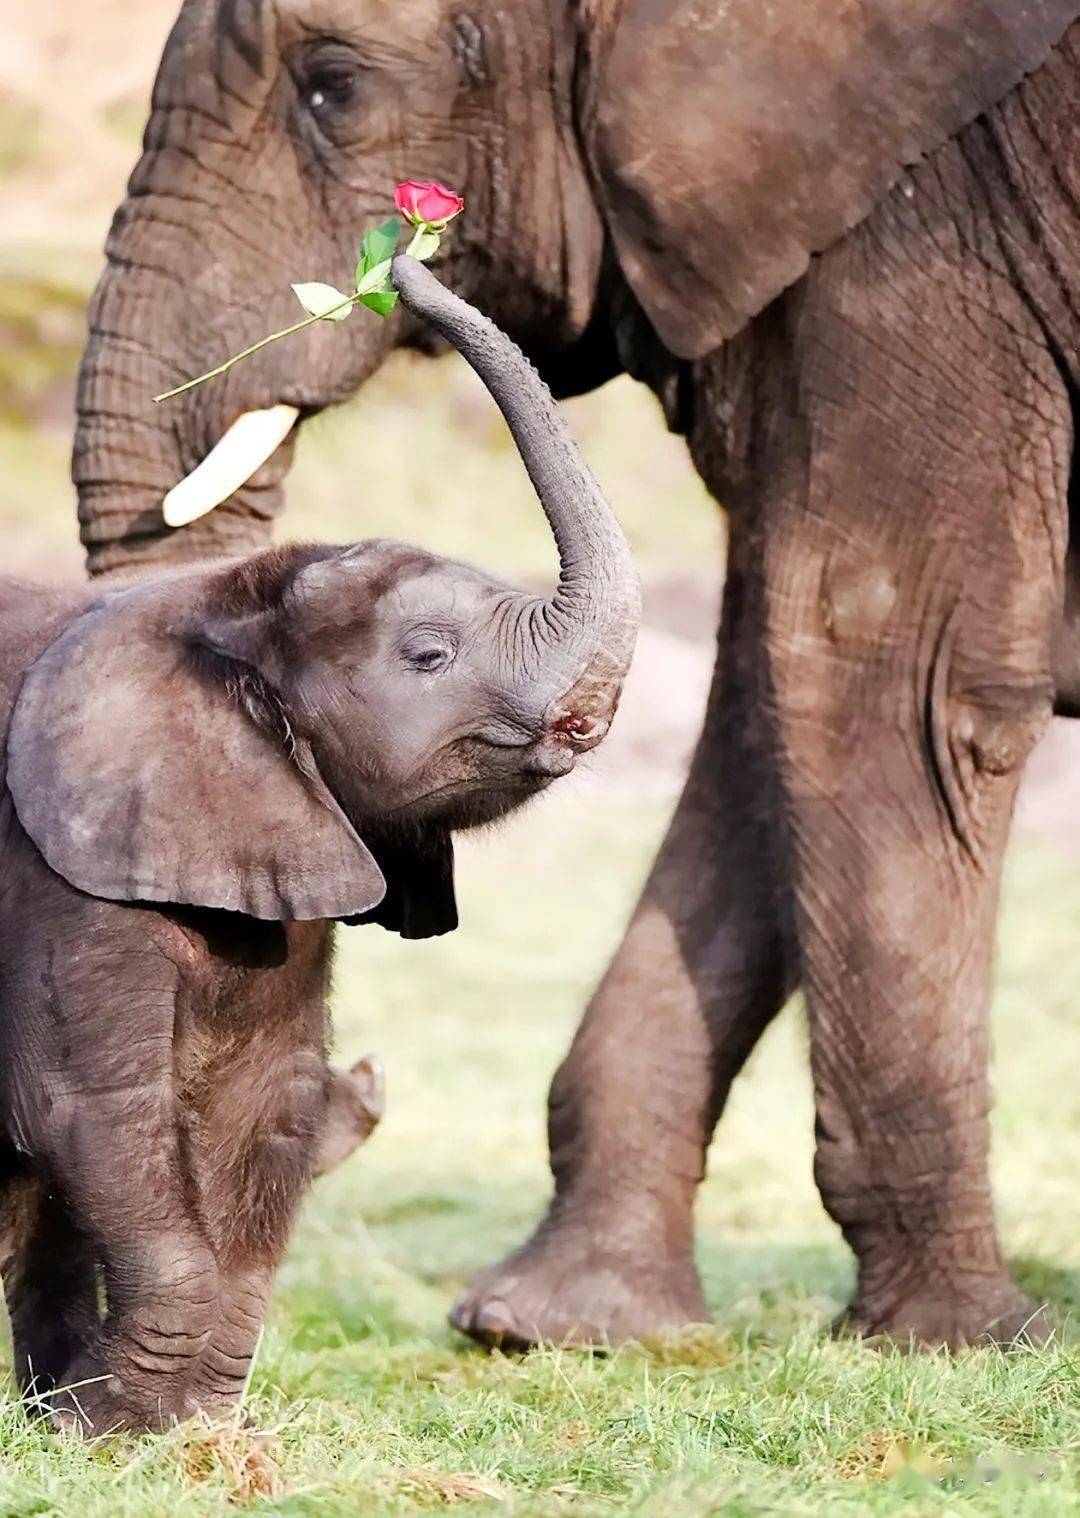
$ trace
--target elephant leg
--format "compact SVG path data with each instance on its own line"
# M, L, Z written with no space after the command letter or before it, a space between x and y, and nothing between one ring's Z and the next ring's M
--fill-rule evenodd
M0 1265L12 1335L16 1379L24 1396L47 1394L64 1381L69 1365L87 1346L99 1328L96 1262L88 1240L75 1226L60 1199L37 1176L22 1173L7 1182L0 1206Z
M96 1435L115 1430L160 1430L194 1411L187 1384L219 1318L220 1286L217 1266L192 1199L182 1163L170 1079L98 1094L77 1109L48 1158L58 1188L102 1263L108 1310L98 1333L65 1370L62 1389L52 1398L56 1419L65 1428Z
M231 1407L242 1393L263 1326L267 1299L300 1200L308 1186L328 1123L339 1116L345 1082L359 1078L327 1069L322 1046L323 1022L321 1003L310 1009L310 1030L303 1027L305 1012L297 1013L297 1024L250 1030L206 1072L198 1135L190 1155L203 1217L217 1264L220 1281L220 1312L189 1379L188 1392L192 1404L214 1414Z
M988 1017L994 928L1004 852L1020 770L1051 714L1051 642L1060 604L1072 428L1068 394L1041 331L978 219L979 193L956 154L934 165L860 232L820 261L782 315L785 349L775 357L793 379L785 450L762 479L768 704L786 815L817 1106L816 1174L824 1202L858 1257L858 1286L846 1322L861 1332L950 1346L1047 1332L1035 1306L1011 1281L996 1231L988 1169Z
M789 910L776 865L775 808L764 767L757 683L760 631L746 585L751 543L737 529L733 535L716 670L703 729L684 792L625 938L592 1001L551 1090L549 1128L555 1192L547 1215L526 1245L473 1281L452 1311L454 1325L486 1343L611 1342L670 1329L707 1317L693 1258L692 1205L709 1140L731 1083L757 1039L794 986L793 959L785 951Z
M187 1389L191 1409L215 1416L226 1413L235 1406L243 1393L262 1332L268 1300L273 1281L276 1258L226 1259L219 1264L220 1308L213 1330L192 1370Z
M1069 546L1065 566L1064 606L1054 632L1052 660L1055 698L1054 703L1055 715L1072 718L1080 717L1080 479L1074 469L1070 480L1069 501ZM1074 417L1080 420L1080 398L1073 396Z

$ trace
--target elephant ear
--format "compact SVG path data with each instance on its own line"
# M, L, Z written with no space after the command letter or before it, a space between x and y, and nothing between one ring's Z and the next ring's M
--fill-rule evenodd
M350 921L377 924L407 939L418 939L441 935L453 931L458 924L454 877L453 841L448 831L431 829L419 837L372 843L372 849L386 882L386 895L374 910Z
M598 191L625 276L662 339L679 356L692 359L714 349L804 273L810 260L866 216L904 170L990 107L1042 62L1080 10L1077 0L742 0L624 0L616 22L593 38L594 55L585 125Z
M199 652L190 591L199 576L109 594L76 621L40 656L24 677L9 731L7 780L20 821L54 872L87 894L114 900L188 904L281 921L333 918L371 910L384 896L385 884L377 864L288 730L275 732L242 682Z

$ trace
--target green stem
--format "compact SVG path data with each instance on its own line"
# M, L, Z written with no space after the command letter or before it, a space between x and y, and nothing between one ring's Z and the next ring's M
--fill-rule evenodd
M268 345L321 321L329 319L340 311L351 309L362 296L379 288L384 284L390 270L390 260L385 260L370 270L361 280L352 294L341 302L320 315L311 315L252 344L214 368L174 388L153 397L155 404L175 397L227 372L237 363L259 351Z
M325 316L310 316L256 342L209 371L174 388L153 397L155 404L175 397L227 372L238 362L252 355L269 344L305 328L325 318ZM353 304L355 297L350 298L334 309L336 311Z
M436 250L438 245L438 231L429 224L424 222L419 222L416 226L413 236L406 251L407 255L415 257L423 239L429 235L434 235L436 239Z

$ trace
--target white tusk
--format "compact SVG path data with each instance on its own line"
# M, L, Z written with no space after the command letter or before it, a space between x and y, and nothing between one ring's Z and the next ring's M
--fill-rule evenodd
M185 526L208 513L240 488L283 442L299 415L297 406L278 404L267 408L244 413L236 419L202 461L164 496L162 507L165 523L172 528Z

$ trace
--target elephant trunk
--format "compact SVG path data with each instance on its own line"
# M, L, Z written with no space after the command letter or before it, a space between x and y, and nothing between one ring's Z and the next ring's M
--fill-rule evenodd
M79 371L72 476L77 488L80 531L91 575L248 552L269 545L272 523L282 506L282 482L292 450L290 437L258 467L248 465L226 511L212 513L176 532L163 507L169 494L206 456L241 415L280 399L248 373L237 383L220 382L158 406L152 397L207 367L205 332L224 345L231 339L217 335L221 317L197 289L185 261L186 245L157 226L146 197L120 210L109 237L109 259L91 302L88 340ZM187 290L187 302L178 306L177 289Z
M641 609L640 588L628 543L615 516L583 458L546 385L514 342L476 309L449 291L418 261L400 254L392 265L392 280L404 304L452 344L482 379L503 414L553 532L560 558L560 575L554 594L540 605L537 621L541 680L551 685L548 721L583 741L604 735L633 653Z

